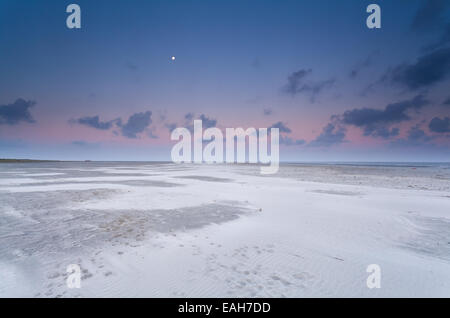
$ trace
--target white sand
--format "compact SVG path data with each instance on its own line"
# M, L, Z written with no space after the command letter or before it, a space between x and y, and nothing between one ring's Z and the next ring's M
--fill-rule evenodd
M8 165L8 169L0 167L0 296L63 297L145 296L156 297L336 297L389 297L450 296L450 170L446 167L431 168L393 167L282 166L278 175L267 177L259 175L259 168L252 166L226 166L155 164L110 164L81 163L70 166ZM80 265L83 270L82 288L67 289L65 268L71 263ZM366 287L366 269L369 264L378 264L381 268L381 289L371 289ZM11 169L22 172L15 177Z

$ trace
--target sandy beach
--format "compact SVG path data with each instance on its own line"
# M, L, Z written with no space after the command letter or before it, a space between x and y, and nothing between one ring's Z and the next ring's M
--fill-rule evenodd
M450 164L283 164L276 175L262 176L257 165L195 165L164 163L43 162L39 163L5 163L0 165L0 297L317 297L450 297ZM78 264L82 270L81 288L67 288L67 266L71 264ZM381 288L368 289L366 282L369 273L365 271L370 264L378 264L381 270Z

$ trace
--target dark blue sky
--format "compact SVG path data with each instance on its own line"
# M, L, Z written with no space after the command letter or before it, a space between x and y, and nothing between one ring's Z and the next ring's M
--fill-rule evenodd
M288 127L282 135L281 160L302 160L448 161L450 157L450 92L449 88L450 58L450 2L445 0L416 0L364 1L360 0L276 1L169 1L118 1L50 1L0 0L0 157L15 157L69 159L155 160L169 159L171 146L169 135L171 127L185 125L202 115L219 127L269 127L276 124ZM371 30L366 27L366 6L371 3L379 4L382 11L382 29ZM71 3L79 3L82 13L82 29L67 29L65 7Z

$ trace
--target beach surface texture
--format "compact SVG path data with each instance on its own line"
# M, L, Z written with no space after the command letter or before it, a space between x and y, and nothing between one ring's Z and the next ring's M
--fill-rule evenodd
M282 164L278 174L264 176L257 165L194 165L165 163L37 162L37 163L0 163L0 297L345 297L450 297L450 164ZM81 288L68 288L67 281L72 272L67 270L72 263L81 268ZM374 263L380 270L380 288L369 288L367 268Z

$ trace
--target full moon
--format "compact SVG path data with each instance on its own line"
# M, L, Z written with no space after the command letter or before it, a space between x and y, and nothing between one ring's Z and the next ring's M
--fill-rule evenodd
M171 59L173 61L176 59L175 56L172 56Z

